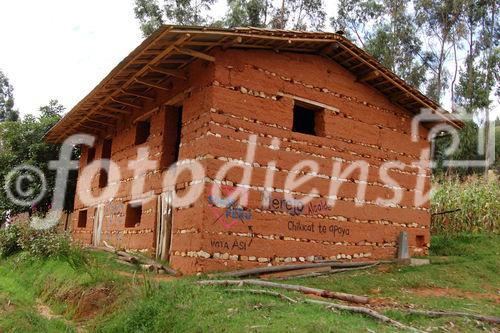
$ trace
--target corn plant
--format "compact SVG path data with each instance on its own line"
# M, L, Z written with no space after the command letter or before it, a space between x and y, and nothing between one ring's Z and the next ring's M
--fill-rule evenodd
M447 234L468 233L491 232L498 233L500 229L500 183L497 178L488 180L476 176L472 176L464 180L456 178L448 178L442 179L436 184L436 188L431 195L431 204L432 218L431 231L435 234Z

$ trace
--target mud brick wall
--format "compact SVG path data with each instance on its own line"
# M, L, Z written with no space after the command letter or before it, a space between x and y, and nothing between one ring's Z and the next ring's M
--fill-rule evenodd
M410 164L419 160L421 150L428 147L425 129L421 129L421 141L411 142L411 114L391 102L373 88L357 82L355 77L340 66L319 56L280 53L272 54L265 51L231 50L214 54L217 60L212 84L205 92L211 96L210 113L203 112L201 117L208 128L192 134L200 136L194 139L197 145L208 145L211 152L203 157L208 179L202 207L176 216L173 239L172 264L186 273L242 268L251 266L311 261L318 259L369 260L396 257L398 236L401 231L408 231L411 254L428 254L430 215L427 204L422 207L413 206L418 169ZM293 210L265 208L261 204L268 161L277 162L271 199L282 200L285 180L293 166L301 160L313 160L320 165L318 176L309 176L310 180L296 190L296 197L300 198L314 187L320 192L300 214ZM248 192L249 203L242 216L232 217L227 208L219 208L208 200L211 186L224 186L227 191L238 187L243 175L241 167L232 169L222 183L214 185L214 178L221 165L228 161L242 162L245 158L248 140L251 133L258 136L252 179ZM363 160L370 164L365 204L357 208L354 201L358 184L354 181L358 176L355 171L351 180L340 187L334 207L327 205L333 163L336 159L342 162L343 167L348 167L352 161ZM323 123L320 137L292 132L294 100L288 94L332 106L336 111L328 110L322 111ZM406 167L402 170L392 169L387 172L404 189L402 201L393 207L380 206L375 201L378 197L391 198L394 191L380 182L379 168L385 161L401 161ZM271 148L273 139L280 139L280 149ZM430 183L428 170L424 190L429 190ZM199 227L198 220L203 210L203 226ZM189 219L197 219L196 225Z
M421 129L421 141L411 142L411 115L391 102L373 88L357 81L355 77L340 66L319 56L246 50L213 51L216 63L197 61L189 65L189 80L176 83L172 92L161 96L123 121L110 134L113 139L112 160L122 168L119 194L111 200L101 202L105 207L102 239L115 246L154 252L157 202L156 196L144 205L141 225L125 229L125 206L130 197L132 174L127 168L128 161L136 159L138 147L134 145L135 129L132 119L189 87L193 88L191 95L184 101L180 153L179 159L190 164L194 159L206 169L204 194L188 207L179 207L174 210L170 263L172 267L188 274L199 272L312 261L316 259L366 260L396 257L398 233L408 231L411 254L424 254L428 253L430 213L427 206L414 207L415 184L418 170L410 164L419 160L421 148L428 148L425 129ZM284 183L294 165L303 160L312 160L318 163L320 170L293 193L299 199L316 187L318 195L302 210L261 206L265 179L269 161L276 161L273 187L269 200L281 201L284 197ZM258 137L250 184L247 188L248 206L241 212L218 207L209 200L212 186L219 186L228 192L241 187L242 168L232 168L222 183L214 181L218 170L226 161L242 162L245 158L249 137L252 133ZM359 159L370 164L364 205L357 207L354 201L358 184L356 172L341 186L334 207L327 205L333 161L341 161L344 169ZM294 100L290 95L325 104L334 109L321 111L317 136L292 132ZM151 136L146 144L150 149L150 158L159 161L172 154L172 146L168 143L169 111L159 111L152 116ZM393 190L381 183L379 175L381 164L393 160L406 164L403 170L392 169L387 172L404 189L402 202L392 207L379 206L375 201L378 197L392 198ZM73 236L85 243L91 243L95 208L89 207L86 228L78 228L78 214L73 214ZM146 178L145 191L152 190L157 195L164 191L161 181L167 171L161 167L142 176ZM179 196L189 190L193 182L188 172L178 178L176 188ZM99 194L98 176L92 180L92 193ZM102 138L96 144L96 160L101 156ZM85 167L87 149L83 149L81 168ZM431 187L428 169L424 191ZM77 196L76 209L85 208ZM271 144L277 138L280 142L279 149Z
M119 183L110 183L110 186L116 185L119 189L114 197L93 203L91 207L86 207L77 194L75 201L75 213L71 222L73 238L85 244L91 244L94 225L95 206L104 204L104 215L101 240L115 247L142 251L154 254L156 243L157 207L157 196L165 191L163 180L174 156L176 135L171 133L177 126L177 120L172 117L178 110L169 107L161 108L165 102L188 88L192 88L192 95L184 101L179 160L188 160L204 155L208 152L206 144L191 142L200 135L199 131L203 124L200 120L203 105L210 105L205 90L212 84L206 78L213 78L214 65L197 61L188 68L189 80L176 83L172 91L158 96L155 102L146 104L143 110L138 110L120 122L116 128L110 130L106 137L113 139L111 159L120 168L121 174ZM128 168L128 162L137 159L138 149L142 147L149 147L149 159L157 162L158 168L138 176L144 179L144 192L153 191L154 195L144 197L140 224L133 227L125 227L127 203L132 199L132 183L134 179L133 170ZM146 143L135 146L136 126L133 122L134 119L155 107L161 107L151 117L150 136ZM198 214L200 204L196 202L189 206L176 208L174 212L174 221L182 222L185 216L193 211ZM176 187L179 195L188 190L192 180L188 172L178 176ZM99 189L99 174L91 180L91 191L94 197L100 195L104 189ZM86 227L78 227L78 210L88 209ZM89 148L83 146L80 162L80 176L86 165ZM94 146L96 160L102 157L103 138L98 138ZM85 180L79 177L77 185L79 189Z

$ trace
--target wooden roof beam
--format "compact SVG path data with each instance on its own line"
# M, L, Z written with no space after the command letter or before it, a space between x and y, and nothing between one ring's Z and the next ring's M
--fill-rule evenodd
M124 101L116 99L118 98L112 97L111 96L110 100L116 103L131 107L137 109L142 109L142 107L138 105Z
M237 36L239 37L234 38L229 41L226 42L221 45L222 49L225 50L232 47L236 44L241 44L243 42L243 38L241 36Z
M379 77L382 74L377 70L373 70L375 71L371 71L365 75L358 76L357 81L360 82L365 82L370 81Z
M80 127L91 131L96 133L101 134L105 132L105 131L99 128L95 127L88 126L83 124L79 124L76 128L80 128Z
M367 65L363 62L361 62L355 65L350 67L350 68L348 69L353 70L364 65Z
M134 124L138 122L144 121L150 117L153 114L159 110L161 110L164 108L160 107L155 107L145 113L136 117L133 121Z
M162 90L167 91L171 90L171 88L159 85L161 84L147 81L144 79L140 79L136 78L133 80L138 83L144 85L154 88Z
M337 42L332 42L332 43L327 45L321 49L320 54L324 56L327 56L331 54L331 53L339 48L339 43Z
M113 126L115 123L114 122L112 123L102 121L89 118L88 118L84 121L88 121L96 123L107 126Z
M121 118L120 117L116 115L112 114L108 112L105 112L105 110L100 110L102 111L97 111L96 114L101 115L105 117L112 118L117 120Z
M130 111L121 109L108 106L104 106L103 109L103 110L107 110L116 113L124 114L128 114L132 113Z
M158 66L148 66L150 70L155 72L178 78L185 80L187 79L187 77L184 71L180 70L172 69L168 69L162 68Z
M191 87L180 93L174 96L165 102L164 105L169 106L173 106L183 101L191 92L191 91L195 88Z
M372 86L375 87L376 87L387 84L391 84L390 82L384 79L385 80L379 81L381 82L372 83Z
M151 101L155 101L155 98L151 97L152 96L145 95L140 93L127 90L123 89L120 89L121 92L126 95L133 96L144 99Z
M191 33L183 32L181 37L178 38L172 45L167 47L159 54L153 59L148 62L150 64L156 64L160 62L167 55L171 53L177 45L181 45L182 44L191 38ZM124 88L126 88L131 84L137 80L137 78L144 74L147 70L146 65L136 73L121 86ZM79 123L75 123L68 128L63 130L63 132L58 136L57 140L61 140L64 136L76 127ZM109 102L110 97L114 96L120 90L117 90L98 104L97 109ZM162 38L167 31L172 31L172 27L160 33L152 43L157 41ZM134 57L133 61L136 62L141 57L143 53L141 52ZM93 114L91 110L90 113L85 117L87 118Z
M207 61L214 62L215 62L215 57L208 55L204 53L186 48L178 47L174 47L174 50L175 52L183 54L202 59Z

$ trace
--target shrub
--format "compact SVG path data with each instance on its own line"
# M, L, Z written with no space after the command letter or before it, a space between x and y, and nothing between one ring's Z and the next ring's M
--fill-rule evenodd
M71 241L69 235L64 233L58 233L56 229L52 228L47 230L39 230L32 228L26 224L21 227L18 243L22 250L27 252L33 257L41 258L58 257L65 257L70 253L71 247Z
M20 251L21 247L19 246L18 242L20 235L20 229L17 225L13 225L7 228L0 229L0 257L7 257L16 253Z
M431 209L434 214L432 220L431 231L435 234L448 234L486 232L493 232L497 233L500 229L500 192L500 183L496 179L488 181L483 178L472 176L461 182L458 178L451 178L442 180L438 183L435 191L433 191L431 199ZM444 211L449 213L442 214Z

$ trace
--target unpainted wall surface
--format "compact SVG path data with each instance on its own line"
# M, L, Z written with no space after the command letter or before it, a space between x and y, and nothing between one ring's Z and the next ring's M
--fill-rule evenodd
M416 208L414 201L418 169L410 164L419 160L421 150L427 148L426 131L422 127L419 142L411 142L411 115L365 84L356 82L356 78L337 64L318 56L260 51L227 50L214 52L215 64L193 63L190 69L190 80L174 88L179 91L191 86L195 88L184 104L180 159L195 159L207 170L203 195L190 206L174 209L170 265L184 273L192 273L274 264L310 261L317 259L370 260L381 258L392 258L396 255L398 234L402 231L408 231L412 254L426 254L428 250L430 215L427 204ZM102 239L115 246L154 252L155 245L156 197L144 205L141 225L125 229L125 204L130 199L132 174L125 172L121 176L119 194L110 202L105 202L105 220ZM210 199L212 186L221 187L226 194L239 188L244 171L239 167L230 169L222 183L213 182L218 171L227 161L244 161L247 151L249 135L257 135L255 158L251 166L252 178L245 192L249 204L242 210L219 206ZM323 110L319 137L292 132L294 98L290 96L296 96L328 105L335 110ZM334 206L328 202L333 163L340 160L343 170L359 159L369 164L365 202L362 206L356 206L354 200L359 183L354 182L360 174L356 171L341 185ZM312 160L318 164L319 171L295 191L298 199L315 189L319 192L310 203L300 209L284 199L284 185L294 166L301 160ZM136 159L138 149L134 144L134 126L129 122L121 125L114 134L112 159L125 171L130 160ZM157 112L152 117L151 137L146 144L150 149L150 158L160 162L169 149L165 149L165 129L170 127L165 112ZM404 163L402 170L392 169L386 172L404 188L401 202L390 208L377 203L378 198L391 198L395 192L380 181L381 165L392 160ZM165 190L161 181L167 170L161 168L145 175L146 191L151 190L157 195ZM86 243L91 243L94 211L89 208L87 227L77 229L77 219L73 219L74 237ZM273 190L269 195L263 192L269 161L276 161ZM191 185L190 174L184 173L177 180L179 195L189 190ZM429 171L425 170L425 193L430 188ZM92 182L92 192L99 193L96 178ZM279 149L272 146L273 139L279 139ZM100 156L101 142L97 146L96 159ZM76 208L85 208L77 197ZM85 149L81 161L86 160Z
M196 228L186 219L187 224L176 220L172 262L189 273L263 265L310 261L319 259L370 260L381 258L395 258L397 251L397 240L401 231L408 231L412 255L428 253L430 216L428 203L418 208L414 203L418 169L411 164L419 160L421 151L429 147L425 128L420 128L420 141L411 141L411 115L389 101L373 88L357 82L355 77L338 65L320 57L294 54L270 54L260 51L244 51L230 50L216 55L215 79L206 91L211 94L213 102L209 111L200 117L205 123L204 129L188 145L208 144L210 151L204 160L210 180L206 186L202 229ZM249 203L243 211L219 206L210 199L212 186L220 186L228 193L239 187L243 174L242 167L235 167L228 172L222 185L212 181L222 165L228 161L241 161L245 159L249 137L252 133L258 136L250 186L245 192ZM324 110L321 137L292 132L294 99L288 95L323 103L337 110ZM303 160L311 160L319 164L318 176L308 176L309 180L296 190L298 199L315 188L320 193L299 212L291 203L285 204L283 191L285 182L295 164ZM342 169L349 167L352 162L360 160L369 163L365 204L358 207L354 201L358 185L355 181L360 174L356 171L341 185L335 205L328 205L328 195L331 184L332 166L335 160L342 160ZM405 168L386 171L403 188L402 201L393 207L386 207L376 203L377 198L393 198L393 189L383 186L380 177L381 165L387 161L400 161ZM269 161L276 161L273 191L266 199L272 207L263 207L264 184ZM425 193L430 189L429 171L425 170ZM273 139L280 139L279 150L271 148Z

